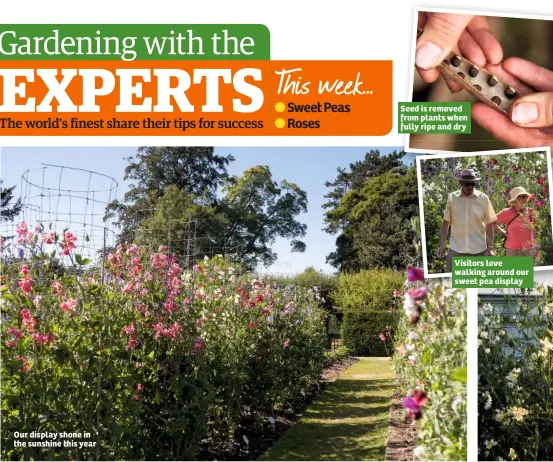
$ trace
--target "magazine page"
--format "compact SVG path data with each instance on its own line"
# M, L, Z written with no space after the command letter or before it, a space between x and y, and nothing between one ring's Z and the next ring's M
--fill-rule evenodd
M417 3L412 1L368 2L156 2L45 3L34 0L4 6L0 28L0 330L1 460L209 461L213 460L404 461L553 460L553 234L551 201L553 129L553 8L545 2Z

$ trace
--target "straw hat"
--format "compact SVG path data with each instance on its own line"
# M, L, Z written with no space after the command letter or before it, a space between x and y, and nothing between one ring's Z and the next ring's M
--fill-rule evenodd
M508 199L508 204L512 206L520 195L526 195L531 196L531 194L526 191L523 187L515 187L510 191L510 195L511 199L509 201Z
M458 178L460 182L467 181L473 181L475 182L480 180L480 179L477 175L473 169L463 169L460 174Z

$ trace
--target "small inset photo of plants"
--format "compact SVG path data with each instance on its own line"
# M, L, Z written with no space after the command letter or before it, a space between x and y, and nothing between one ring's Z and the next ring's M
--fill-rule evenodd
M480 289L478 309L479 324L478 357L479 362L478 403L479 436L478 441L479 460L521 460L544 461L553 460L553 402L552 398L553 368L553 271L543 271L535 275L535 289Z
M429 277L450 276L453 256L531 256L534 260L534 266L543 269L553 264L553 250L550 191L551 165L549 148L534 151L498 151L481 154L452 154L421 156L417 157L417 165L423 249L425 269Z

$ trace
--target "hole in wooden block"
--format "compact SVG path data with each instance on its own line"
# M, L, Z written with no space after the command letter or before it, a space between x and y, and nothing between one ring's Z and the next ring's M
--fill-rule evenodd
M487 81L487 82L490 87L494 87L498 83L498 79L496 77L492 76L490 76Z
M476 84L475 86L474 84L474 88L478 91L481 91L482 89L482 87L481 86Z
M462 72L458 72L457 75L461 77L463 79L465 79L465 74Z
M472 66L469 70L468 72L471 77L475 77L479 74L479 70L476 66Z
M491 100L496 104L499 105L501 104L501 100L498 96L494 96Z

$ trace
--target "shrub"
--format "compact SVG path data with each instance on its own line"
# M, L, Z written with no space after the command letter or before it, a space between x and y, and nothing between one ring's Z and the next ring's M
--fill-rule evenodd
M445 280L429 282L424 301L417 302L407 293L405 297L405 309L407 316L401 316L395 335L395 354L393 360L398 378L399 391L406 397L424 393L429 400L426 404L421 405L417 429L416 455L423 460L467 460L466 382L467 370L467 319L466 290L447 288ZM421 293L414 292L414 296L422 297Z
M73 234L39 236L20 224L17 238L25 249L23 257L14 257L8 248L3 248L2 271L2 378L2 459L65 459L190 460L197 456L202 440L214 445L231 443L242 418L264 425L274 409L318 379L326 362L325 353L324 311L320 309L314 293L300 288L275 286L247 276L237 277L235 267L220 257L198 263L190 270L182 267L163 247L152 254L133 244L117 247L107 260L105 275L89 266L90 262L76 255ZM13 447L14 432L57 432L90 432L86 440L96 442L95 448L52 448L47 450ZM68 269L59 278L52 272L51 260L56 254Z
M325 366L331 366L332 364L339 363L350 357L351 353L349 349L343 346L342 346L334 350L325 352Z
M359 273L341 274L338 279L338 284L335 296L336 305L345 312L349 311L354 312L388 310L393 301L393 291L402 288L404 284L404 278L401 273L388 269L378 269L376 270L361 270Z
M342 339L344 346L350 349L353 355L358 356L391 356L393 349L393 336L397 322L397 312L379 311L371 311L360 313L345 313L342 328ZM381 340L381 335L384 335L385 339Z
M486 303L479 303L480 321L478 347L479 369L478 411L479 421L479 460L553 460L553 402L551 398L553 386L553 287L543 286L538 288L542 296L519 295L508 300L501 311Z

